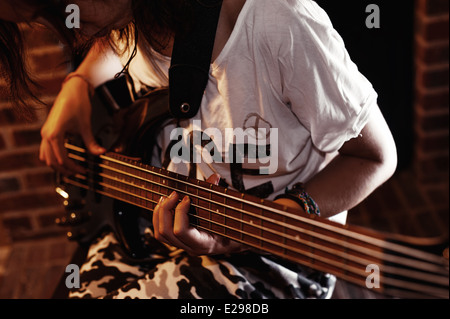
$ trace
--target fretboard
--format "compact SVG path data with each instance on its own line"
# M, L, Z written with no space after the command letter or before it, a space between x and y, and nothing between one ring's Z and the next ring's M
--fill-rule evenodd
M190 197L191 203L190 219L193 226L225 237L257 249L312 268L321 271L331 273L344 280L364 286L368 276L367 265L376 265L380 268L383 285L379 289L406 289L420 292L425 291L432 295L448 295L448 272L442 266L442 258L426 252L389 241L388 235L353 226L337 224L322 218L312 215L259 198L144 164L137 159L128 158L114 153L109 153L96 159L89 174L67 178L66 182L88 189L109 197L152 211L162 196L167 196L174 191ZM73 160L83 162L87 161L84 150L72 145L66 145ZM442 279L446 279L447 289L442 287Z

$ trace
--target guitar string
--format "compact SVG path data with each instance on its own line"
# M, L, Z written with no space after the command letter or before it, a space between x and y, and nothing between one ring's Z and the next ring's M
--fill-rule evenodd
M136 186L134 183L133 185L129 185L132 187L136 187ZM412 261L406 261L410 263ZM167 187L165 184L164 187ZM108 169L110 168L108 167L107 167ZM430 265L425 265L428 266ZM415 260L414 262L416 262ZM432 269L431 271L433 271Z
M124 158L135 163L131 163L109 156L101 155L100 158L106 161L115 163L119 165L149 174L155 177L160 177L179 183L199 189L217 194L220 196L234 200L252 206L269 211L284 217L288 217L301 222L309 224L320 229L326 230L365 242L371 245L375 245L381 248L412 256L429 261L435 260L434 263L441 264L441 261L434 255L412 248L403 246L377 238L369 236L349 230L347 226L343 227L337 227L332 224L327 224L318 220L315 220L314 216L303 217L297 214L292 214L279 209L270 207L227 194L225 188L225 194L211 188L203 187L197 184L181 179L183 176L186 180L187 177L174 173L177 177L168 176L172 172L166 171L167 175L163 173L164 169L159 169L159 173L152 170L148 166L141 163L137 163L138 159ZM146 179L140 176L134 175L126 171L116 169L116 171L126 176L147 181ZM68 144L68 148L84 154L87 152L84 149ZM114 154L120 158L120 154ZM107 165L106 168L111 169ZM264 203L263 199L260 203Z
M411 291L422 292L426 292L429 294L446 298L448 298L448 277L441 277L435 276L427 283L432 284L436 284L442 287L447 287L443 288L432 287L425 285L390 277L385 277L384 275L380 275L380 282L383 282L383 291L388 291L393 288L389 287L398 287L402 289L410 289ZM403 270L401 277L409 279L418 280L425 282L426 280L421 273L413 272ZM389 273L386 266L382 272L391 275L398 275L398 273ZM364 281L364 285L366 285L366 281L368 277L367 271L363 276L365 278L359 279ZM333 272L326 268L324 269L316 269L325 272ZM314 268L316 264L314 262L306 266ZM344 273L348 271L348 265L344 264L345 268ZM356 281L354 283L362 285L362 282ZM416 275L423 276L419 280ZM341 278L346 280L347 276ZM208 230L208 228L204 228L202 229ZM272 251L272 252L276 254L276 251ZM336 272L334 273L339 277ZM389 269L395 269L394 267ZM221 234L217 232L219 235Z
M290 239L295 241L298 243L307 245L309 247L314 246L320 250L335 256L338 256L345 259L346 258L356 263L364 265L370 264L372 261L367 260L354 256L352 258L348 258L349 254L345 253L343 257L342 252L336 253L336 250L330 250L329 247L323 246L313 243L304 241L299 238L290 236L292 237ZM124 192L123 188L116 188L112 185L103 183L99 183L99 185L104 187L111 188L113 187L115 190L121 192L139 199L151 202L156 204L157 203L147 198L136 195L133 193ZM219 226L223 226L227 227L227 224L220 224L210 219L205 219L200 216L196 215L191 215L198 219L203 219L211 223L211 222L216 224ZM395 275L395 269L388 266L384 266L387 268L383 270L389 272ZM155 194L159 196L164 194L155 192L147 189L141 189L141 191L149 192ZM441 280L433 275L427 275L429 281L437 280ZM221 214L217 214L217 213L213 211L211 212L217 215L220 215L225 218L232 219L231 216ZM284 249L289 248L294 252L298 252L296 249L285 245L281 245ZM425 275L420 273L415 273L408 270L410 272L410 276L419 275ZM257 225L247 222L244 221L244 223L253 227L256 227ZM270 232L274 233L276 235L280 235L280 233L275 233L270 229L265 228L264 230ZM247 233L245 234L250 235L260 240L262 239L253 234ZM123 181L114 179L113 181L123 184ZM232 237L226 234L226 229L225 233L221 233L222 236ZM193 206L198 208L203 209L202 207L194 204ZM103 174L103 178L104 177L111 179L111 177ZM230 227L227 228L233 231L238 231ZM427 271L434 271L434 269L424 269ZM136 185L128 185L132 187L136 187ZM414 261L409 260L409 264ZM149 208L145 204L144 207ZM236 239L234 236L232 239ZM77 176L80 177L86 177L82 176ZM236 220L238 218L233 218ZM281 234L282 236L286 234Z
M340 245L345 250L351 249L360 253L374 257L390 262L401 264L405 266L410 266L413 261L416 268L432 272L437 272L442 271L440 266L384 253L375 250L367 252L368 247L360 246L315 232L304 229L287 224L277 226L282 226L312 237L335 244ZM299 236L290 236L285 233L278 232L272 229L262 226L263 220L272 224L276 224L269 218L249 212L245 214L251 216L261 219L260 224L262 225L255 224L252 220L248 221L229 215L222 213L218 210L215 211L208 208L197 205L192 202L192 206L229 220L234 220L252 227L258 228L264 231L269 232L280 237L286 237L290 240L298 243L307 245L311 247L316 248L343 258L347 258L348 253L336 250L329 247L301 239ZM101 177L133 187L145 192L149 192L161 196L167 195L152 190L117 178L104 173L96 173ZM160 187L162 186L169 190L176 190L180 193L202 200L202 197L182 191L166 185L162 185L155 182L151 183ZM363 265L371 264L369 260L361 258L359 263ZM197 215L196 217L210 222L214 222L211 217L207 219ZM148 200L148 198L139 196L133 193L129 193L143 200ZM354 262L360 257L354 256ZM214 202L214 204L220 205L220 203ZM234 211L235 208L228 208ZM100 186L105 186L101 182ZM123 192L123 188L118 190ZM103 168L109 169L108 166Z
M293 248L287 247L293 252L311 260L311 262L303 261L306 266L314 267L321 271L334 273L343 279L360 285L364 284L368 274L364 270L349 266L346 262L334 261L323 257L319 258L314 254L299 250L293 251ZM431 287L426 285L390 277L385 277L384 274L391 275L400 275L397 273L388 273L393 270L390 268L384 268L380 277L380 281L382 281L386 290L390 286L399 287L403 289L408 289L422 292L426 292L432 295L439 296L444 296L449 291L438 287ZM411 279L423 281L430 280L429 282L441 286L445 286L446 278L430 275L417 272L406 271L400 276L406 278L411 275ZM92 189L97 193L136 205L136 202L126 200L125 198L103 191L96 189ZM91 189L91 187L66 178L65 181L79 187L87 189ZM259 245L235 238L228 235L227 237L241 242L256 248L263 248ZM222 233L195 224L191 224L195 227L207 230L222 236L227 236ZM256 237L256 240L269 242L266 238L258 237L250 233L247 235ZM294 256L286 255L282 255L294 261L299 262ZM279 251L271 249L266 249L271 252L279 256ZM217 223L222 227L238 231L237 229L233 229L226 225ZM270 241L271 245L280 246L278 242L274 241ZM325 266L318 265L315 261L321 261ZM146 206L137 205L147 209L151 209ZM137 197L133 194L126 194L130 196ZM335 267L342 270L341 272L337 271ZM146 200L156 204L156 201ZM351 273L355 276L351 276L346 273ZM118 189L119 193L124 190ZM414 277L418 275L422 278ZM190 216L197 217L195 214Z
M225 194L212 188L203 187L190 181L187 177L174 173L171 174L179 177L174 177L169 175L171 172L166 171L166 174L162 173L166 170L153 168L138 162L139 159L124 158L131 162L129 163L116 158L102 155L101 158L106 161L116 163L116 164L149 174L155 177L163 178L192 187L216 194L226 199L228 198L254 207L272 212L282 217L287 217L300 222L306 223L323 230L327 230L344 236L368 243L390 251L395 251L401 254L409 255L415 258L426 260L441 265L442 263L441 259L435 255L416 249L400 245L393 242L384 240L356 232L348 229L348 226L337 225L338 227L332 224L328 224L314 218L315 216L304 217L297 214L289 213L279 209L262 205L265 201L261 199L261 204L241 198L227 194L227 189L224 189ZM135 179L147 180L139 176L133 175L126 171L118 170L119 173L130 176ZM69 145L73 150L84 153L86 152L84 149ZM153 169L159 170L159 173L152 170ZM119 153L114 155L121 156ZM183 177L188 180L182 180ZM401 242L401 240L396 240Z
M441 268L437 266L430 265L429 263L421 263L420 261L412 260L406 258L402 258L397 256L393 256L387 255L387 259L385 254L378 254L379 258L383 258L388 261L393 262L401 263L409 265L413 262L418 266L415 268L420 268L424 269L428 271L438 272ZM336 243L336 239L324 236L316 232L310 232L309 235L313 235L310 237L318 237L322 236L323 238L318 239L324 239L327 241ZM128 183L121 180L114 179L121 183L125 183L134 188L139 188L144 191L148 191L147 189L135 184ZM262 217L258 215L257 218L261 219L265 219L272 223L273 223L273 220L266 218ZM294 230L305 233L305 230L298 228ZM357 251L362 252L360 251L368 249L364 247L360 247ZM106 175L102 177L111 179L111 177ZM288 228L293 226L285 225L282 227ZM102 168L109 169L110 171L111 167L107 166ZM347 241L343 244L348 246ZM195 197L195 195L189 194L188 195ZM430 267L434 267L436 269L430 269ZM169 188L166 184L164 187ZM234 210L236 208L228 208ZM211 212L217 214L217 213L213 211ZM326 248L324 251L327 252ZM157 186L162 186L161 184ZM203 210L208 210L207 208ZM176 190L180 192L180 190ZM82 160L82 158L79 159ZM155 182L152 183L155 184ZM327 246L322 246L325 247ZM358 247L360 246L355 246Z
M243 220L208 209L191 202L191 206L209 212L214 215L222 217L229 220L234 220L251 227L260 228L267 232L270 232L275 235L280 236L285 236L299 244L311 243L297 237L290 236L284 233L277 232L271 229L256 224L251 221L247 221ZM217 226L221 227L225 226L222 235L233 239L237 239L231 235L226 233L227 229L231 231L237 231L237 229L225 224L222 224L217 221L212 220L212 218L206 218L199 215L189 214L190 216ZM157 204L157 202L147 197L143 197L134 193L125 192L122 188L117 188L112 184L99 182L98 185L107 188L132 196L139 200L143 200L152 204ZM346 259L348 254L343 255L342 253L332 249L327 249L329 250L321 249L327 252ZM166 194L147 189L140 188L144 191L159 196L166 196ZM252 233L240 230L239 231L242 235L253 236L254 238L261 239ZM113 180L117 182L124 183L115 179L105 174L99 174L99 176ZM374 261L360 259L359 263L363 265L369 264ZM322 246L312 242L310 246L320 249ZM146 204L140 205L146 208L150 208ZM286 245L283 245L283 248L292 248ZM83 176L78 175L77 178L82 178ZM164 187L170 190L170 187ZM182 191L178 191L181 193L186 193ZM134 185L127 184L129 185L134 187ZM133 203L137 203L135 200ZM291 249L295 251L295 248Z
M440 266L442 264L442 260L435 255L411 248L384 241L380 239L376 239L371 237L353 232L327 224L323 225L318 224L317 221L313 220L310 218L302 218L301 216L289 214L285 214L285 212L274 209L273 212L283 214L300 222L309 224L313 223L313 226L356 239L368 243L368 244L378 246L387 250L394 251L420 259L424 259L428 262L434 262ZM155 176L157 173L147 169L137 166L106 156L101 156L106 160L122 165L129 166L134 169L140 169ZM134 175L125 171L113 168L111 166L105 165L103 168L116 171L121 174L126 175L135 179L140 179L149 182L149 181L140 176ZM82 149L72 145L68 145L69 148L76 151L84 153L85 151ZM221 203L216 203L227 208L239 211L239 209L225 205ZM74 155L76 160L85 161L85 159L74 154L71 155ZM259 205L253 202L245 201L246 204L255 205L259 208ZM172 177L160 174L160 177L170 179ZM187 184L185 181L176 179L176 182ZM200 185L191 184L187 185L196 188ZM232 197L233 200L240 201L241 199L236 197ZM204 191L211 191L211 189L203 188ZM262 206L263 209L270 208ZM224 194L219 193L219 195L224 196ZM245 211L240 211L243 213L248 213Z

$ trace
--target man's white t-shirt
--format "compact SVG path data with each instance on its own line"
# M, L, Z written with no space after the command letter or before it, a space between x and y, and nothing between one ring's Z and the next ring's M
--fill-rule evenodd
M157 140L162 150L160 161L169 165L167 169L184 174L192 173L193 166L185 161L195 161L195 178L204 179L217 172L229 186L240 191L272 199L297 182L305 182L315 175L346 141L357 136L366 124L372 108L376 106L377 95L372 86L350 59L342 39L334 29L328 15L312 0L246 0L229 40L216 60L212 63L208 82L199 112L194 118L166 126ZM139 48L137 56L132 60L129 70L138 91L143 85L151 87L167 86L170 58L153 53L156 59L150 60L143 49ZM345 222L346 213L335 216L336 221ZM190 149L196 150L196 156L192 156ZM176 140L183 135L183 142Z

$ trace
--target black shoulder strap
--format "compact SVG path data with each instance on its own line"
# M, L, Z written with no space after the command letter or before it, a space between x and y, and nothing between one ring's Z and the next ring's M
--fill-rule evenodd
M169 96L170 110L173 116L177 118L190 118L196 115L200 107L204 91L208 81L212 54L217 26L222 4L222 0L191 0L193 6L194 22L189 32L182 36L176 35L172 54L171 65L169 72Z

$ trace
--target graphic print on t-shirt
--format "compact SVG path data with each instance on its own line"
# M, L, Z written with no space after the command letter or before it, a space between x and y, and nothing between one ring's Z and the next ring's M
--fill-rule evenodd
M267 198L275 190L270 180L262 184L247 188L244 182L246 177L266 175L276 172L278 151L277 129L273 129L272 125L256 113L251 113L245 117L242 128L229 128L222 131L215 128L202 129L201 122L195 119L189 129L178 127L172 130L169 144L164 155L163 168L179 164L188 165L188 176L198 179L198 165L214 166L216 164L224 164L229 166L231 180L227 181L222 180L223 186L231 186L238 191L263 198ZM209 176L202 176L206 179Z

